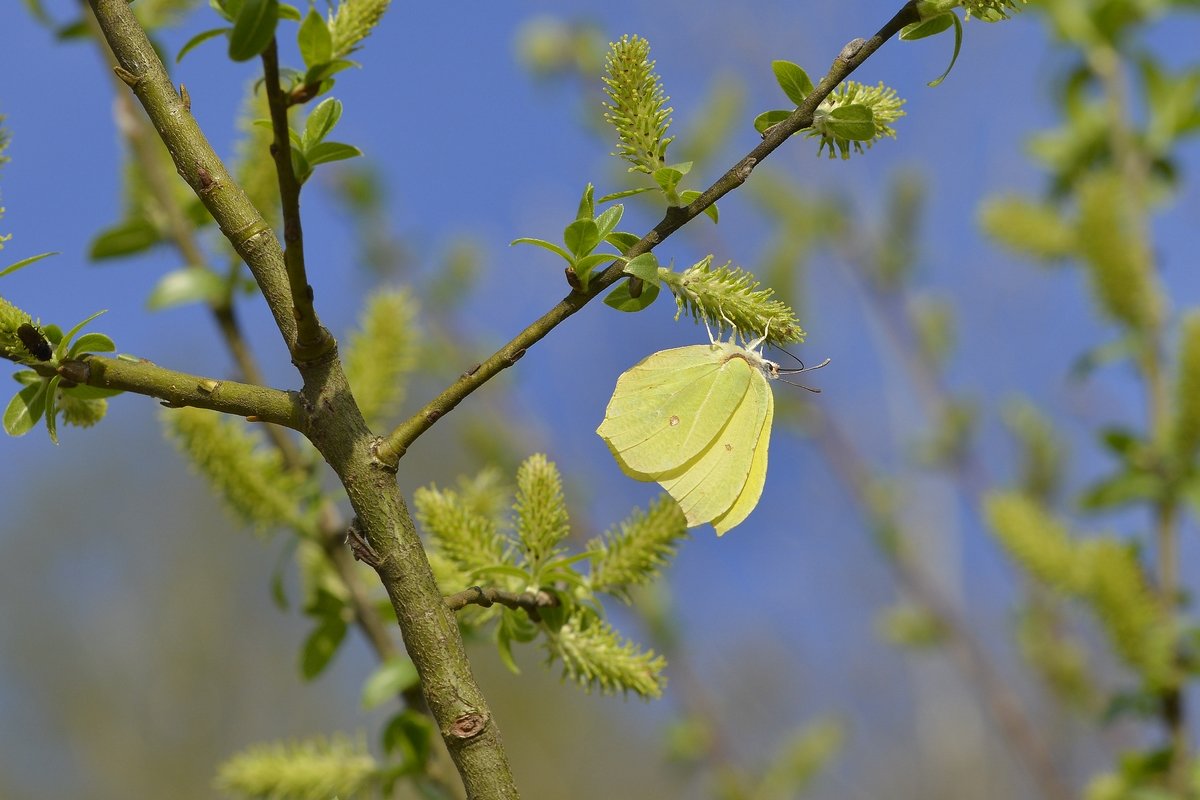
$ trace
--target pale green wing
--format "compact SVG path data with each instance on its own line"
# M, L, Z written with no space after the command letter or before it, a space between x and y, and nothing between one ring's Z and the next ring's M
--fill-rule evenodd
M719 537L742 522L753 510L759 501L764 484L767 469L769 442L773 419L774 404L773 395L765 377L761 380L767 387L767 406L765 419L755 447L753 459L745 485L731 507L723 514L713 519L712 523Z
M741 358L725 359L722 350L708 345L699 345L657 352L620 376L603 423L596 431L607 443L622 469L632 477L648 481L661 472L674 470L694 458L710 444L744 398L756 370Z
M741 501L756 461L761 438L769 416L773 416L773 396L765 378L757 369L751 368L752 380L741 402L709 446L695 458L680 468L654 477L678 503L686 516L688 526L692 527L725 517ZM758 487L753 493L755 503L762 488L760 477ZM732 359L730 363L737 362L746 363L741 359ZM765 449L762 464L765 474ZM741 518L750 512L746 509Z

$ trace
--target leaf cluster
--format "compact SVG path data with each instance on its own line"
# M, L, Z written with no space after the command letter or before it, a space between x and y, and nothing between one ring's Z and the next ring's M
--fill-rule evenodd
M427 537L432 560L442 589L455 591L481 581L532 598L543 592L554 601L531 607L532 611L495 606L466 618L474 627L495 622L496 640L502 660L516 672L512 643L542 640L550 660L562 662L564 675L586 688L597 687L605 692L630 691L644 697L658 697L664 684L664 659L623 638L604 618L599 593L627 599L630 589L655 579L673 556L678 543L687 536L685 520L677 505L664 495L645 511L635 510L629 518L575 554L564 546L572 531L557 467L540 454L529 457L518 469L512 518L504 519L494 509L495 478L483 482L485 502L464 487L456 491L431 486L418 490L413 499L418 521ZM590 573L578 569L583 562L591 562Z

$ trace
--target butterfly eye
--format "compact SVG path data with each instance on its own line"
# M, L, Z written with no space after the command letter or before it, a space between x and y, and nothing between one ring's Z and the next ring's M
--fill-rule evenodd
M52 356L52 350L49 342L44 336L34 325L26 323L19 326L16 332L18 337L27 350L40 361L49 361Z

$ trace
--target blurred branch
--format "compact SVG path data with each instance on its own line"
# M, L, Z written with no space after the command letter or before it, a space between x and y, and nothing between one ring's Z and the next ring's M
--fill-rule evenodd
M1073 794L1058 774L1057 766L1017 696L999 676L981 645L950 603L901 546L894 550L887 559L901 588L932 615L945 635L950 653L966 677L976 688L979 697L1014 752L1025 765L1042 795L1053 800L1071 800ZM819 417L815 437L836 475L861 507L874 518L869 521L895 526L894 520L877 520L872 495L872 476L865 460L842 431L834 417L818 404L813 404Z
M870 39L855 39L843 47L827 73L799 107L786 119L770 129L761 142L687 207L668 207L663 219L624 254L631 259L651 250L726 194L744 183L758 164L795 133L812 125L814 113L822 101L850 74L903 27L920 20L916 0L910 0ZM410 418L395 428L377 448L376 455L383 464L395 465L415 440L468 396L500 372L516 363L526 351L611 285L628 276L623 272L623 262L615 262L601 275L592 279L586 292L574 291L486 360L466 372L454 383Z

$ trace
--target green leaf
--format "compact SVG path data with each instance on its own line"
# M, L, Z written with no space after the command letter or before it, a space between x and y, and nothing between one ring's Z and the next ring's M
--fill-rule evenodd
M322 142L311 147L305 151L305 156L310 167L314 167L319 164L348 159L364 155L359 148L348 144L337 142Z
M312 680L324 671L336 653L347 632L346 622L339 616L324 616L318 625L307 638L303 647L301 661L301 675L306 680Z
M34 384L44 379L38 373L32 370L22 370L11 374L13 379L23 386L28 386Z
M279 0L244 0L236 18L229 40L229 57L236 62L246 61L259 55L272 42L279 15Z
M777 81L789 99L797 106L801 105L807 96L814 91L814 86L806 72L796 64L785 60L777 60L772 62L772 67Z
M303 83L307 85L319 85L331 76L348 68L362 66L357 62L344 59L337 59L327 62L314 64L304 73Z
M362 696L362 707L368 710L395 699L403 691L418 685L419 677L414 665L407 657L397 656L381 664L371 675L364 684Z
M1131 471L1118 474L1094 483L1079 500L1080 508L1086 511L1102 511L1149 501L1155 501L1162 497L1165 489L1162 478L1147 472Z
M314 7L310 7L299 28L297 36L298 46L307 68L331 61L333 47L332 36L324 16L317 12Z
M279 19L287 19L285 20L300 22L302 18L299 10L294 6L284 3L280 3L278 13Z
M656 286L660 285L659 266L657 258L653 252L642 254L627 262L624 267L624 272L639 278L648 283Z
M685 172L673 166L667 166L655 170L652 175L653 178L663 191L669 195L674 192Z
M575 272L581 283L581 291L587 291L591 275L594 269L599 265L619 260L624 261L622 257L607 253L594 253L577 260L573 266Z
M591 220L595 216L594 187L591 183L587 183L578 207L576 220Z
M4 413L3 422L5 431L11 436L17 437L25 434L34 426L41 417L45 408L45 394L48 382L41 380L22 389L12 398Z
M622 218L624 209L622 204L617 204L602 212L595 220L601 241L606 239Z
M61 381L61 376L56 375L47 382L45 397L45 419L48 433L51 440L55 445L59 444L57 436L58 386Z
M382 736L382 745L385 753L399 755L403 763L419 767L427 761L431 751L433 727L430 721L424 714L411 710L405 710L393 716L384 729Z
M626 253L635 245L640 241L641 237L631 233L616 231L605 236L605 241L615 246L622 254Z
M230 27L221 27L207 30L197 34L189 39L181 48L176 57L175 63L180 63L186 54L199 45L217 36L231 32L233 29Z
M88 256L93 260L100 260L125 256L146 250L160 241L160 234L156 227L143 217L125 221L103 231L92 240Z
M96 312L75 325L56 343L56 355L60 360L65 357L67 351L67 347L74 336L90 322L108 311L107 309ZM44 329L44 333L48 334L48 330Z
M955 42L951 62L943 73L937 78L926 85L933 87L940 85L948 75L956 62L958 56L961 49L962 37L962 24L957 15L949 13L955 32Z
M161 278L146 301L147 308L155 311L178 305L197 302L218 303L224 299L227 289L226 280L208 268L185 267L171 272Z
M589 217L585 219L577 219L565 228L563 236L565 247L577 258L590 254L601 241L597 225L593 218Z
M57 252L46 252L23 259L0 271L0 277L4 277L47 257L60 254Z
M470 574L471 579L473 579L490 576L497 576L512 577L527 583L530 579L530 574L525 570L514 566L502 564L495 564L472 570Z
M754 120L753 124L756 131L765 136L770 129L787 119L793 111L784 109L777 109L764 112L758 115Z
M304 153L297 146L292 146L290 152L294 175L296 176L298 182L302 184L311 176L313 169L309 163Z
M697 199L702 193L697 190L688 190L680 193L680 199L684 204L689 205ZM719 223L719 213L717 204L713 203L704 209L703 213L711 219L715 223Z
M855 104L835 107L829 114L826 120L826 130L835 137L852 141L871 141L875 136L876 130L873 113L870 108L864 105Z
M111 338L104 334L96 332L90 332L80 337L70 346L69 358L77 358L80 354L89 353L115 352L116 348Z
M325 137L338 124L343 112L343 104L335 98L330 97L324 100L315 107L306 120L304 133L301 142L301 146L308 154L311 163L311 149L323 141Z
M640 187L621 191L609 194L602 197L597 201L603 203L636 195L657 190L655 187Z
M634 312L641 311L655 301L659 294L660 290L658 286L653 284L645 284L640 295L636 298L632 297L629 292L628 282L623 282L613 289L605 298L604 303L622 312Z
M559 246L550 242L540 239L525 237L521 237L510 242L510 246L517 244L528 244L537 246L555 253L570 263L574 262L571 254Z
M904 41L914 41L941 33L951 27L954 15L952 11L915 23L906 26L901 30L899 38Z

